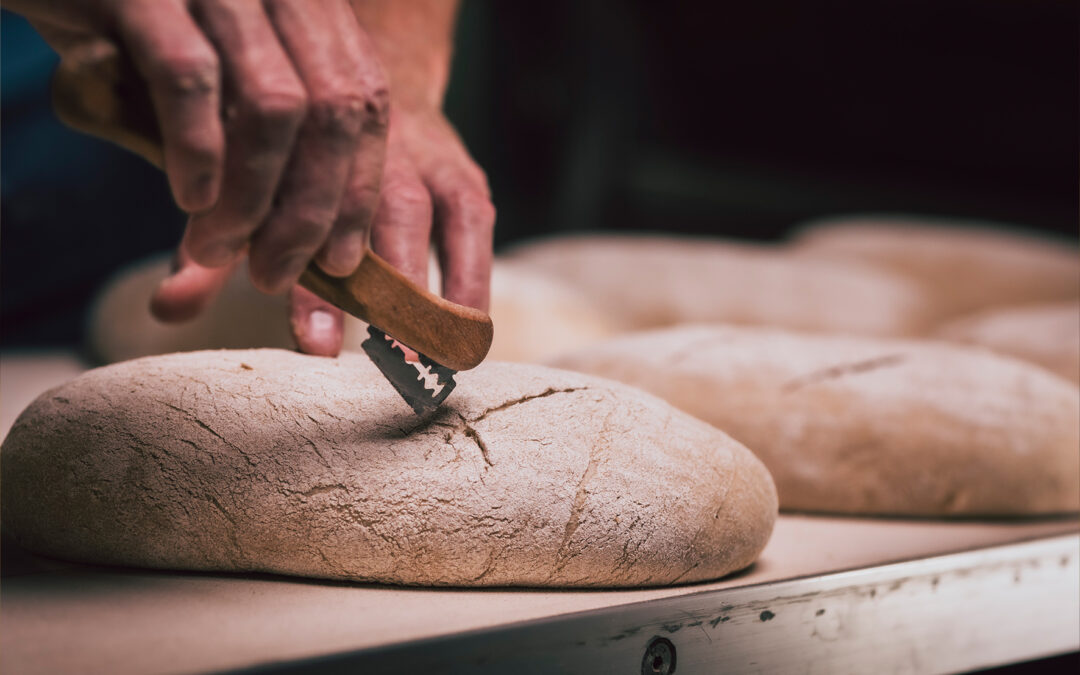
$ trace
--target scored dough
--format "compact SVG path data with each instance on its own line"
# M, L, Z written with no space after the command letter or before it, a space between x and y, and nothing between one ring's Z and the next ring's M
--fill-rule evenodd
M158 256L140 262L118 273L99 294L92 313L89 333L91 353L105 364L151 355L208 349L268 347L290 349L296 345L289 331L286 296L269 296L257 291L249 280L246 264L238 267L214 303L192 321L169 325L152 318L148 308L154 289L169 273L169 258ZM496 329L488 359L532 363L570 349L580 348L615 333L612 325L580 292L556 280L496 260L492 273L491 315ZM366 323L346 314L344 348L358 352L367 336ZM438 269L433 259L429 275L433 289L438 287Z
M632 235L583 235L542 240L517 248L506 257L523 268L532 269L579 289L618 324L621 331L698 322L720 322L751 325L765 325L814 331L877 335L909 335L926 330L926 299L921 288L908 280L868 265L806 259L773 247L738 244L721 240Z
M753 450L774 474L782 509L890 515L1020 515L1080 511L1080 392L1074 385L1038 367L978 349L943 343L811 335L771 330L713 326L690 326L621 337L555 361L555 365L620 380L648 391L727 432Z
M22 414L4 443L1 490L3 530L32 551L79 561L190 570L257 571L351 580L420 585L627 586L683 583L716 578L751 564L771 534L777 508L775 487L760 461L730 437L651 396L613 382L537 366L491 363L458 375L458 388L434 418L418 419L364 356L350 354L331 360L277 350L192 352L142 359L97 369L43 395Z
M865 215L825 219L804 224L802 233L793 241L793 248L800 254L812 259L873 264L883 270L902 275L923 287L930 299L936 322L988 307L1080 298L1080 254L1075 245L1021 234L1008 226L986 222L896 215Z
M956 319L939 328L936 335L945 340L983 346L994 351L1038 364L1074 382L1080 383L1080 302L1066 302L994 308Z

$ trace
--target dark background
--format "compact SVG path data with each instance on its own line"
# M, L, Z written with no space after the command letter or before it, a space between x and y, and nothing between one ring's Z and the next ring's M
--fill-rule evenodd
M780 238L804 218L858 211L894 211L997 220L1076 241L1078 224L1078 2L1063 0L854 0L682 3L552 0L542 3L465 0L447 109L478 161L488 172L498 210L497 245L561 231L612 229L699 233L767 240ZM184 221L172 205L163 176L134 156L62 128L48 110L47 77L56 59L22 20L6 12L0 21L2 208L0 343L5 347L70 343L80 339L86 306L98 286L123 263L173 246Z

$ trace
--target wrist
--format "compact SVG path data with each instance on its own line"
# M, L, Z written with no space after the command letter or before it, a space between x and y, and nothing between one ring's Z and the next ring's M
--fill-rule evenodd
M444 57L432 57L428 59L411 58L398 60L392 60L384 65L390 85L390 94L392 105L398 110L405 113L412 113L441 109L449 75L449 53Z
M403 111L433 109L440 110L448 79L452 47L452 38L457 2L450 0L413 0L406 2L391 0L350 0L357 19L374 44L390 82L391 99L394 106Z

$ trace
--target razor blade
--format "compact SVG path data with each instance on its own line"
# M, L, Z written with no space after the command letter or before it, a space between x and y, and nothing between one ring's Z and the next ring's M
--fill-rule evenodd
M360 345L372 361L418 416L435 411L456 387L453 377L456 371L437 363L421 353L417 352L418 361L408 361L402 344L373 325L367 327L369 337Z

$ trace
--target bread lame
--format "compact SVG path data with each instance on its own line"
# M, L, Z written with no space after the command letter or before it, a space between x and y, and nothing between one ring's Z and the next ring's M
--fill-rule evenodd
M368 338L361 347L418 416L436 410L454 388L454 372L475 367L487 355L494 332L490 316L479 310L452 303L414 284L370 250L350 277L331 277L311 262L300 278L300 284L325 300L368 323ZM64 58L53 77L53 103L59 118L73 128L108 140L136 153L161 168L163 164L163 150L151 101L130 64L125 63L113 49L95 48ZM417 360L409 360L404 345L417 353Z

